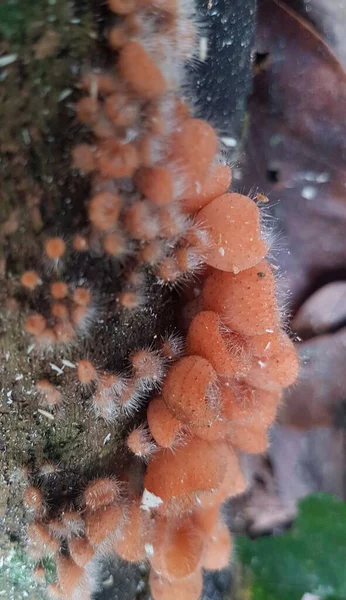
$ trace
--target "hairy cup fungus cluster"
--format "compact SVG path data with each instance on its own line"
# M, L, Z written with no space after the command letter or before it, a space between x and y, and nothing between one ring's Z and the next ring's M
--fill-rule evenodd
M180 335L166 336L161 345L135 349L125 358L130 366L125 374L103 371L79 350L76 371L79 388L92 389L91 401L97 417L113 421L122 410L130 414L155 391L147 406L146 421L132 430L126 439L127 449L147 463L140 492L113 478L103 477L90 481L73 506L64 506L53 517L41 490L29 484L23 499L33 519L28 530L28 547L38 562L47 554L56 557L57 583L50 586L50 596L67 600L91 598L95 565L100 556L113 553L130 562L148 561L153 600L198 600L201 594L203 569L220 569L229 563L232 545L230 534L221 514L223 501L242 492L246 486L238 458L239 451L260 453L266 450L268 429L274 420L283 388L293 384L299 367L294 346L281 326L272 267L265 258L269 247L261 235L260 212L253 199L229 191L232 171L219 159L217 132L205 121L194 117L181 92L183 63L194 55L193 10L178 0L108 0L109 9L116 17L108 31L109 46L115 50L115 70L86 72L81 81L85 94L76 104L77 118L91 128L94 142L74 147L73 165L91 177L91 193L86 205L89 226L69 240L58 237L47 238L43 247L50 277L48 314L31 313L24 326L39 347L51 347L76 341L89 332L96 314L91 282L76 286L63 279L66 254L95 253L103 259L132 265L131 273L123 277L122 290L111 300L114 312L135 311L146 302L143 281L149 274L161 284L173 287L198 274L199 298L194 300L183 353ZM63 393L45 378L35 383L43 404L56 411L64 401ZM27 270L20 280L31 295L44 284L38 273Z

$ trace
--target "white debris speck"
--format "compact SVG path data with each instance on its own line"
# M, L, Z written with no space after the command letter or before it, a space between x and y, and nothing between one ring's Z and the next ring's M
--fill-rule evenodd
M60 102L62 101L72 94L72 90L70 89L65 89L59 94L58 98L58 102Z
M223 258L225 254L225 249L222 247L220 247L219 249L219 253Z
M27 351L28 356L33 350L35 348L35 344L31 344L28 348Z
M199 41L199 57L200 61L204 62L206 60L208 53L208 38L206 37L201 37Z
M107 444L110 440L111 439L111 435L109 432L105 437L103 441L103 445Z
M23 374L18 374L17 376L16 374L15 381L19 381L23 379L24 375L23 377Z
M10 353L8 350L5 355L5 359L7 363L10 357Z
M145 489L143 493L141 507L139 507L143 510L149 511L156 508L162 504L163 504L163 500L159 497Z
M12 396L12 390L11 390L6 393L7 397L8 401L7 399L7 404L9 404L9 405L13 403Z
M317 188L312 186L306 186L302 189L301 194L301 195L304 199L308 200L312 200L316 198L317 194Z
M16 54L11 54L7 55L0 57L0 67L4 67L9 65L16 61L18 57L18 55Z
M62 369L53 363L49 363L52 370L57 372L59 376L63 374L63 369Z
M274 330L272 329L266 329L266 333L274 333Z
M264 368L266 365L266 363L262 361L258 361L258 366L259 364L260 368Z
M76 365L73 363L65 359L63 360L62 361L63 365L70 368L76 368Z
M153 556L154 554L154 548L152 544L148 543L146 543L145 546L145 550L147 555L149 556Z
M50 413L49 412L39 408L38 411L41 414L51 420L54 420L54 416Z
M236 147L238 143L236 139L232 137L224 136L225 137L221 137L221 140L224 145L229 148L234 148Z

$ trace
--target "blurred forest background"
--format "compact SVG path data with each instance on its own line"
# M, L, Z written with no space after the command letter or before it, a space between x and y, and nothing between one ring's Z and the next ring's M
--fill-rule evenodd
M273 428L267 457L243 457L250 484L249 492L226 507L231 528L237 534L234 563L230 572L220 573L206 583L205 600L220 600L231 596L236 599L271 600L346 600L346 504L346 252L346 0L259 0L257 8L253 0L210 1L199 6L210 38L210 52L205 63L191 72L191 86L195 86L198 110L217 124L234 169L233 187L239 191L263 194L265 219L275 232L273 251L282 273L282 296L301 357L301 377L283 403L277 424ZM3 354L0 441L0 519L0 597L13 600L42 598L42 589L34 582L18 537L5 519L12 489L6 478L8 416L12 399L7 382L20 393L17 368L26 369L11 360L12 347L22 349L18 276L22 269L24 252L37 251L37 236L68 186L70 196L77 192L79 180L68 178L70 148L76 132L73 105L79 75L84 65L97 64L102 60L103 24L96 0L1 0L0 5L0 233L2 252L0 259L1 299L0 348ZM17 521L22 522L19 505L12 502ZM137 598L144 590L137 587Z

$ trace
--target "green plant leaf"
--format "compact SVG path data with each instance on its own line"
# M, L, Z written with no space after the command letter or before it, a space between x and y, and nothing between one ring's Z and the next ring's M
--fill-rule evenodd
M280 536L263 537L253 540L243 537L237 538L237 553L240 560L248 569L251 579L251 600L300 600L305 593L311 593L325 600L346 600L346 503L326 494L319 494L305 498L300 502L298 515L291 529Z

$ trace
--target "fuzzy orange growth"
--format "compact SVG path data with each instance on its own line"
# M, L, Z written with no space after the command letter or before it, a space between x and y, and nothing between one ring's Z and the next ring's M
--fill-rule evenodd
M68 321L63 321L56 324L53 329L56 337L56 342L66 344L73 342L75 338L75 330L72 324Z
M115 26L111 28L108 34L108 44L112 49L117 50L126 44L129 38L128 33L122 24Z
M185 215L182 214L178 206L174 204L159 207L158 213L160 229L160 236L166 238L173 238L181 235L185 232L188 222Z
M74 292L72 298L75 303L80 306L88 306L90 303L91 297L91 293L85 288L81 287L77 287Z
M66 245L63 239L58 237L48 238L44 244L45 252L48 258L53 260L57 260L61 258L64 254L66 250Z
M206 537L209 537L212 532L216 527L219 522L220 518L220 505L215 504L211 506L198 506L192 514L193 515L193 519L199 529L204 533Z
M73 323L76 327L80 327L82 328L86 325L88 325L88 319L91 315L90 314L89 308L90 307L86 306L76 305L78 306L73 307L71 311L71 319Z
M52 600L59 600L63 598L63 594L61 588L56 584L50 584L47 586L47 590L48 598L50 598Z
M140 43L133 41L128 41L120 51L118 63L118 72L121 78L125 80L133 90L141 97L145 99L153 99L165 93L167 89L167 84L163 75L152 59Z
M76 251L81 252L88 250L89 245L87 239L83 236L77 235L73 238L72 243L73 247Z
M176 333L172 333L165 338L162 343L161 352L164 357L169 360L174 360L178 358L183 354L184 350L184 342L183 337Z
M128 436L126 442L127 447L137 456L142 458L146 458L150 456L153 452L155 450L156 446L151 437L149 430L144 425L140 425L140 426L134 429Z
M111 233L106 235L102 242L103 247L106 253L111 256L119 258L125 255L127 250L126 243L123 235L118 232L116 233Z
M192 574L199 566L202 556L204 545L204 536L191 517L186 516L177 521L158 523L154 539L154 553L151 559L154 568L160 570L163 576L169 580L183 579Z
M235 422L230 428L230 432L228 438L232 446L243 452L246 452L252 454L262 454L267 450L268 446L267 428L264 427L257 423L244 425Z
M35 336L42 334L46 327L46 319L41 315L37 313L34 313L28 317L25 322L25 326L24 327L26 332L31 334Z
M34 568L34 570L33 575L34 579L40 582L44 582L45 580L45 571L42 565L40 564Z
M83 87L91 94L95 88L100 94L108 95L113 93L117 91L118 84L114 77L111 75L104 73L88 72L83 75L81 82Z
M36 336L36 339L39 345L44 348L47 348L54 345L55 344L57 340L55 332L52 328L46 328L43 332Z
M226 463L226 453L224 447L215 443L211 444L203 440L194 438L185 445L179 448L173 453L167 449L160 450L150 459L144 481L145 488L159 497L165 502L200 491L205 491L217 488L223 480Z
M94 171L96 167L95 153L93 148L87 144L78 144L73 148L72 153L72 163L75 168L86 173L90 173Z
M66 284L62 282L56 282L50 285L50 287L51 295L57 300L65 298L68 294L68 288Z
M224 271L237 273L258 264L264 257L268 250L267 244L261 239L259 211L255 203L249 198L240 194L229 193L214 199L198 212L197 218L207 229L211 244L206 250L206 262L213 267Z
M81 582L83 575L83 569L80 567L70 558L60 555L56 561L57 577L59 585L63 592L65 598L71 598L73 593L75 592Z
M178 162L181 167L186 178L187 186L186 194L189 194L196 189L196 182L203 182L205 178L211 163L217 151L218 140L214 129L205 121L198 119L188 119L181 124L177 132L173 134L171 142L171 159Z
M82 516L76 511L71 510L63 513L61 519L62 517L62 522L66 529L66 537L81 536L84 532L84 522Z
M53 386L47 379L42 379L44 380L39 380L36 384L36 388L43 397L43 404L49 406L56 406L62 403L62 396L58 389Z
M249 384L256 388L264 390L277 390L283 387L287 387L293 384L298 376L299 368L299 362L296 350L293 343L286 334L281 333L280 340L281 352L267 358L256 359L246 379Z
M281 395L279 391L270 392L253 388L245 383L237 383L233 388L224 386L222 389L222 414L230 421L241 424L252 423L257 423L267 427L274 422Z
M125 225L129 233L134 239L144 241L153 240L157 235L159 231L158 223L152 213L152 211L147 202L141 201L137 201L126 211L125 218Z
M146 545L150 543L152 526L150 516L147 512L143 511L140 507L140 503L136 500L129 505L126 515L126 524L119 537L115 541L113 545L113 549L118 556L129 562L140 562L146 558Z
M22 285L26 288L30 290L34 290L41 282L41 281L38 275L35 271L25 271L22 275L20 279Z
M84 385L88 385L97 379L97 372L94 366L90 361L86 360L80 360L77 365L77 374L79 382Z
M94 512L86 514L85 518L86 530L86 536L91 545L96 548L100 544L107 538L116 532L123 518L123 509L119 506L112 506L100 508Z
M118 127L130 127L135 123L138 117L138 105L131 101L129 95L119 92L108 97L105 102L105 111L112 124Z
M139 251L138 257L140 261L149 264L150 266L154 266L158 264L162 259L165 251L165 247L162 240L152 240L144 245Z
M203 583L202 573L201 569L198 569L187 578L171 581L163 578L152 569L151 568L149 580L151 593L154 600L199 600L202 591Z
M79 121L89 124L95 123L98 119L100 111L100 106L98 100L92 96L88 96L90 97L85 97L79 100L76 105L76 114Z
M232 332L222 325L221 321L218 315L211 311L200 311L194 318L189 328L186 340L188 353L198 355L208 359L218 374L233 377L240 377L245 376L250 369L251 363L251 355L246 338Z
M60 542L57 540L52 538L46 526L40 523L33 523L28 526L27 535L28 544L31 555L38 558L47 555L52 555L58 552L60 548Z
M121 15L126 15L134 11L136 7L136 3L135 0L108 0L108 4L110 9L114 12Z
M55 302L52 306L51 311L52 315L58 319L63 321L67 321L69 318L69 312L67 307L65 303L59 302Z
M177 282L183 275L183 273L179 267L176 259L173 255L172 257L168 257L161 261L157 267L156 266L155 272L160 282L164 284L173 284Z
M117 295L117 300L122 308L129 310L133 310L139 308L141 305L142 301L141 297L137 292L125 291L126 292L122 292Z
M136 175L136 183L139 190L148 200L158 205L165 205L170 203L174 200L173 178L172 174L166 167L154 167L150 168L142 167Z
M213 273L205 280L202 295L204 309L214 311L219 314L223 322L231 329L245 335L252 335L263 334L275 328L277 321L277 308L275 296L275 285L273 273L266 261L261 261L258 265L236 275L219 271Z
M101 231L106 231L112 228L115 224L117 222L121 206L121 200L119 196L106 191L94 195L89 203L88 212L89 219L96 228Z
M211 201L225 193L230 187L232 176L231 170L229 167L222 165L214 165L211 170L211 171L201 185L197 186L197 184L195 193L188 197L184 196L182 203L183 211L189 213L195 213L206 205Z
M197 425L207 425L213 422L217 418L218 412L218 405L219 395L217 383L217 374L213 367L205 358L193 355L182 358L173 365L169 371L163 387L163 398L168 407L178 419L185 423L191 423Z
M164 375L164 367L163 360L159 353L151 350L144 349L133 352L130 358L135 378L153 384L160 384Z
M84 568L89 561L93 558L94 554L94 550L85 538L74 538L69 540L68 545L71 557L79 567Z
M116 480L105 478L99 478L89 484L84 492L84 501L87 508L92 511L96 511L113 503L119 498L120 490L119 484Z
M182 247L175 250L174 254L178 267L182 273L187 274L197 272L201 269L204 259L202 255L198 249L191 247Z
M190 425L191 432L197 437L207 441L212 442L225 439L229 432L229 425L225 419L219 418L209 425L201 426L196 426Z
M147 411L147 419L150 431L154 439L159 446L166 448L172 448L179 439L179 437L182 431L182 425L169 410L163 400L162 397L158 396L149 403Z
M219 570L227 567L229 563L232 546L231 536L226 523L220 522L215 529L207 543L205 552L203 558L203 567L208 570Z
M106 140L99 144L97 164L101 174L106 177L118 178L131 177L138 167L139 161L138 154L135 146L129 143L121 143L113 139L109 140Z
M24 493L24 503L28 509L32 510L36 513L38 513L42 510L43 506L43 495L39 489L32 486L27 487Z

